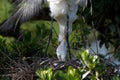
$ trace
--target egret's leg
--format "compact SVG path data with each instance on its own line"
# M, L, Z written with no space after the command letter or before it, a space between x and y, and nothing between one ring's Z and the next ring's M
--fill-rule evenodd
M59 25L59 39L58 40L60 44L62 40L66 38L67 29L66 25L67 26L66 22L67 24L67 17L65 16L61 16L63 17L57 18L57 21Z
M71 60L71 55L69 42L69 35L71 32L71 28L72 28L69 24L69 15L67 15L67 23L65 24L67 24L66 28L67 26L67 31L66 35L67 45L69 46L67 46L69 54L69 60Z
M69 38L70 33L71 35L72 30L72 26L73 22L77 19L77 15L73 12L70 12L68 16L67 17L67 34L66 38L68 46L69 57L70 61L72 57L70 56L72 56L70 51Z
M52 38L52 34L53 22L53 18L51 18L51 20L50 31L48 41L44 55L45 58L47 56L48 58L48 50L50 43L50 42Z
M68 41L69 36L72 31L72 25L75 20L76 20L77 16L75 13L69 13L69 15L67 16L65 15L60 17L56 19L59 24L60 29L59 36L59 45L57 49L57 55L60 60L65 61L66 56L67 52L67 47L68 45L68 49L70 58L71 60L71 55L70 51L69 40Z
M67 32L67 16L62 16L59 18L57 18L57 22L59 23L60 32L59 33L59 43L58 47L56 51L57 53L57 57L60 59L58 60L65 61L67 52L67 42L66 38Z

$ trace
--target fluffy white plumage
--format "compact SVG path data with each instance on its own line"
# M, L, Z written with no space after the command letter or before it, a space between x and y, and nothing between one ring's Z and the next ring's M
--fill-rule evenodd
M51 13L51 16L55 18L56 20L56 18L67 14L68 10L68 6L66 0L46 0L48 1Z
M112 62L116 64L116 65L120 65L120 61L116 58L115 58L113 54L109 54L114 51L114 48L111 44L108 49L104 46L106 45L104 43L101 47L99 46L100 42L99 40L95 40L93 41L92 41L90 45L92 46L89 46L87 50L88 50L90 54L94 55L95 54L101 55L106 59L107 59Z
M73 22L77 19L77 15L76 15L78 8L78 6L81 0L46 0L48 1L51 13L51 16L55 19L56 19L59 25L60 31L59 35L59 39L58 39L60 44L59 45L56 51L57 55L59 59L60 60L65 61L66 56L67 52L67 42L66 38L67 30L67 16L69 17L68 32L69 35L72 31L72 26Z
M89 43L89 45L86 45L87 49L88 50L90 55L94 55L95 54L103 56L106 60L107 59L112 62L116 64L116 65L120 65L120 61L116 58L115 58L113 54L109 54L113 52L114 52L114 47L113 46L109 44L109 46L107 49L104 43L100 48L99 43L100 45L100 40L97 39L100 33L98 31L94 30L93 29L89 35L87 35L87 36ZM96 39L95 37L96 35ZM95 35L94 36L94 34L95 34Z
M56 53L59 60L63 61L67 60L65 59L67 52L67 43L65 39L62 41L61 42L58 47L57 50L57 52Z

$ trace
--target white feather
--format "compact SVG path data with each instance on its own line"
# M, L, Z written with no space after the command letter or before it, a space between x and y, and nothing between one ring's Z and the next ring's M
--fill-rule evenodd
M59 25L60 31L59 35L59 39L58 39L60 43L56 51L58 58L62 60L63 61L65 61L66 56L67 52L67 42L66 38L67 30L67 16L69 16L68 32L70 34L72 31L72 26L73 22L77 19L77 15L76 14L78 9L78 5L80 0L46 0L48 1L51 13L51 16L55 19L56 19Z
M88 53L92 55L96 54L101 55L106 59L107 59L112 62L116 64L116 65L120 65L120 61L116 58L115 58L113 54L109 54L113 52L114 52L114 47L113 46L109 44L109 46L107 49L104 43L100 48L99 43L100 45L100 40L97 40L97 39L100 34L100 33L95 30L94 30L92 31L91 32L88 36L87 35L88 39L90 45L91 46L87 45L87 50L90 52ZM96 39L95 37L96 35ZM95 35L94 36L94 34L95 34Z
M65 40L63 40L58 47L56 51L58 51L56 53L59 60L64 61L66 60L67 48L67 41Z
M61 16L62 15L66 15L68 11L68 6L66 2L66 0L46 0L48 1L51 13L51 16L55 18Z

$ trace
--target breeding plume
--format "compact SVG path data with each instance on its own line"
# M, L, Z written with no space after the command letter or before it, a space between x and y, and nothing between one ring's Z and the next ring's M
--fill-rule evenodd
M23 23L32 19L37 15L39 15L43 8L42 6L44 1L45 2L48 3L48 6L50 9L50 16L56 20L58 22L59 26L59 31L60 29L59 35L59 39L58 37L59 44L56 50L56 53L59 60L65 61L67 52L67 44L68 46L66 36L68 36L72 31L72 26L73 22L77 19L77 15L76 14L78 10L78 6L85 8L84 7L86 6L87 2L87 0L16 0L15 3L17 3L17 6L15 10L11 16L5 21L4 22L0 27L0 33L5 32L7 33L12 30L11 34L15 32L17 28L15 27L17 27ZM48 16L49 14L49 13L47 14L45 15Z

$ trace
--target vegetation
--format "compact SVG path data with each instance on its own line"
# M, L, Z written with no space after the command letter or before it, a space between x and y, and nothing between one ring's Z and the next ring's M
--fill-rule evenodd
M90 8L90 5L86 8L84 12L79 13L78 20L74 23L73 27L73 31L69 39L70 45L70 49L72 56L72 60L69 60L69 54L67 58L67 62L62 62L57 60L56 55L56 50L58 42L57 38L58 36L58 25L54 20L53 27L53 32L52 39L49 46L48 50L46 50L46 48L48 41L50 29L51 21L32 21L25 23L21 25L21 32L24 37L22 41L16 40L15 38L11 37L0 36L0 80L120 80L120 77L119 66L114 65L109 61L98 55L89 55L89 51L85 50L86 40L86 35L90 34L92 29L95 28L101 33L99 40L101 41L99 46L102 46L104 43L108 49L110 43L112 45L115 47L114 52L112 52L112 54L114 53L115 57L120 57L120 12L119 14L120 6L120 1L118 0L114 1L110 0L104 1L106 0L92 0L93 15L89 12ZM12 0L0 0L0 21L1 23L8 18L12 11L13 5L12 6L10 2ZM47 55L44 54L47 52ZM84 15L84 20L83 18ZM95 23L93 24L90 23Z

